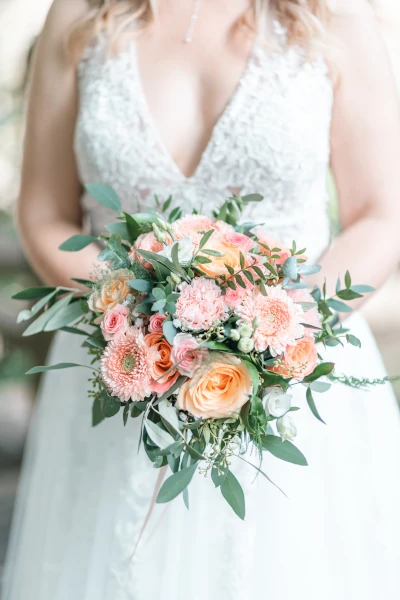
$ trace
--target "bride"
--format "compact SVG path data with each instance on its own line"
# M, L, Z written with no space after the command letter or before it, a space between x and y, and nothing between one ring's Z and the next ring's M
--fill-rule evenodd
M58 251L59 244L86 226L99 233L110 216L82 192L82 184L101 181L117 188L127 212L154 205L154 193L164 200L169 194L189 212L194 208L209 213L231 193L261 192L266 199L244 217L263 224L279 241L303 243L311 260L319 259L329 288L348 267L355 282L380 286L399 261L400 249L399 113L389 64L367 0L339 0L329 9L325 0L98 0L55 0L37 48L31 89L19 210L20 231L30 260L43 281L68 286L71 277L87 278L97 260L95 245L73 255ZM395 600L400 586L400 419L390 385L367 392L338 386L320 398L318 406L328 425L317 422L305 408L295 414L299 446L310 460L307 470L267 457L262 467L287 492L288 500L261 478L236 464L248 500L246 521L241 522L200 474L193 481L189 512L179 496L171 505L155 505L135 553L135 547L151 503L157 475L143 451L137 453L138 421L132 419L125 429L117 418L91 429L91 403L87 395L86 373L60 371L45 376L28 444L6 567L3 600L243 600L253 598L317 600ZM336 372L371 378L385 376L377 348L363 317L356 312L347 321L363 344L362 348L328 349L327 358L337 363ZM326 179L331 164L338 189L342 234L330 245ZM86 360L77 340L59 334L55 339L50 362Z

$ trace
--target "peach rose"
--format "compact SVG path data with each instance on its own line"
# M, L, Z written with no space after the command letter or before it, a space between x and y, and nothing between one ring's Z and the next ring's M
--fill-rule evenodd
M105 340L108 341L114 339L128 330L129 326L129 321L128 317L129 313L128 308L120 304L111 309L107 310L104 314L104 317L101 323L101 329Z
M151 333L160 333L164 332L162 327L163 323L167 317L167 315L162 315L158 313L154 313L150 318L149 324L148 328Z
M175 336L171 355L173 363L177 364L177 368L181 375L189 377L193 377L196 370L200 368L203 358L207 354L207 350L204 348L199 349L199 344L195 338L190 334L180 333Z
M233 309L240 304L246 293L246 290L236 285L236 290L227 287L226 292L224 296L224 300L229 308Z
M206 232L214 229L215 230L221 233L234 231L232 227L223 221L216 221L208 217L201 215L194 214L192 215L187 215L174 222L172 226L174 235L176 240L179 240L186 236L190 237L194 247L198 246L203 236Z
M171 353L172 347L160 333L149 333L144 338L145 344L158 352L159 358L153 363L151 373L153 381L151 384L151 390L159 395L161 395L166 392L176 381L179 375L177 369L173 369L167 373L167 372L174 364L171 358Z
M229 275L225 265L228 265L233 268L235 272L240 271L241 267L240 262L240 249L237 245L231 244L225 239L225 235L213 234L206 245L207 249L214 250L222 254L224 256L215 256L217 257L203 254L212 261L206 264L202 264L201 268L204 273L210 277L216 279L222 274ZM244 264L249 264L247 258Z
M111 277L103 284L99 292L94 292L89 299L89 308L96 312L103 313L108 310L111 310L123 301L129 293L133 293L133 291L128 284L128 281L134 279L135 275L127 269L120 269L113 272Z
M138 261L143 263L146 268L151 269L153 268L151 264L147 262L137 253L137 250L146 250L154 253L158 253L164 249L164 244L158 241L154 235L153 231L140 235L137 239L134 245L131 249L129 255L131 262ZM168 244L172 243L172 239L168 236L167 240Z
M271 368L271 370L286 377L301 380L308 375L312 373L317 365L317 349L313 337L307 336L297 341L295 345L287 347L281 359L279 359L279 364Z
M239 413L243 405L247 402L252 391L252 387L250 375L242 361L236 357L229 355L217 356L205 367L196 373L193 378L184 383L180 388L177 399L177 407L188 412L195 417L204 419L215 418L226 418Z

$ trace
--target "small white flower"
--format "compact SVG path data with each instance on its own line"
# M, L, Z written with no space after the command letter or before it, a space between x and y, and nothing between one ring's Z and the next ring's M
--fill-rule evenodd
M240 352L246 353L246 354L251 352L254 348L254 341L248 337L243 337L239 340L238 344L238 348Z
M144 323L144 322L143 318L137 318L135 321L135 326L139 328L143 327Z
M178 241L171 245L166 247L157 254L164 257L172 261L172 250L175 245L178 244L178 259L181 264L185 264L189 263L192 259L194 250L192 242L190 236L185 236Z
M283 441L292 440L296 437L297 433L297 429L291 417L287 414L277 420L277 429Z
M238 331L241 337L245 338L249 338L252 336L253 332L253 328L245 323L238 328Z
M178 319L173 319L173 325L177 328L181 328L181 321Z
M275 417L283 417L289 410L291 406L292 399L292 395L284 393L281 388L269 388L263 399L267 415L271 415Z
M230 339L232 339L234 341L239 341L241 336L240 337L240 333L236 329L232 329L230 333Z

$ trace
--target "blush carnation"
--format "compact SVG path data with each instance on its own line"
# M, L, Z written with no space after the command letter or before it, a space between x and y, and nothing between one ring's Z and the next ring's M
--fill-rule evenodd
M101 359L101 371L102 377L111 395L119 397L123 401L141 401L152 394L151 383L151 375L155 361L159 359L159 354L155 348L149 348L146 344L141 330L135 327L131 327L122 335L110 342L107 346Z
M175 318L180 321L182 329L187 330L200 331L207 330L229 317L224 298L218 285L212 280L207 279L203 277L198 277L183 288L176 304L176 309Z
M317 305L309 310L304 311L303 323L310 325L317 328L321 328L321 323L322 319L321 315L318 310ZM292 299L296 303L300 302L313 303L315 304L315 300L310 293L303 289L295 289L293 290L288 290L288 294ZM304 334L308 336L313 336L316 331L315 329L305 327Z
M279 285L275 287L267 288L267 295L263 296L257 287L246 295L241 305L237 307L235 312L240 318L240 323L251 325L256 316L259 323L253 337L256 350L263 353L268 347L273 357L283 353L288 345L295 345L297 340L303 336L304 328L301 324L304 319L304 313L300 305L296 304Z

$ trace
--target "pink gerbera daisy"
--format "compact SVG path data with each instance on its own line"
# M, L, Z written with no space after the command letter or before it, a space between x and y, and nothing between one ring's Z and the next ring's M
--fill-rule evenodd
M104 381L110 393L124 401L140 401L151 395L151 374L154 363L159 357L158 353L154 348L150 348L146 345L142 331L135 327L131 327L125 334L110 342L107 346L101 360L101 373Z
M267 295L263 296L257 287L247 294L242 303L235 311L241 319L240 323L252 324L256 316L259 324L254 333L254 341L256 350L263 353L268 347L273 357L283 353L288 345L295 345L297 340L304 336L304 328L301 324L304 320L304 313L300 305L295 303L279 285L267 288Z

